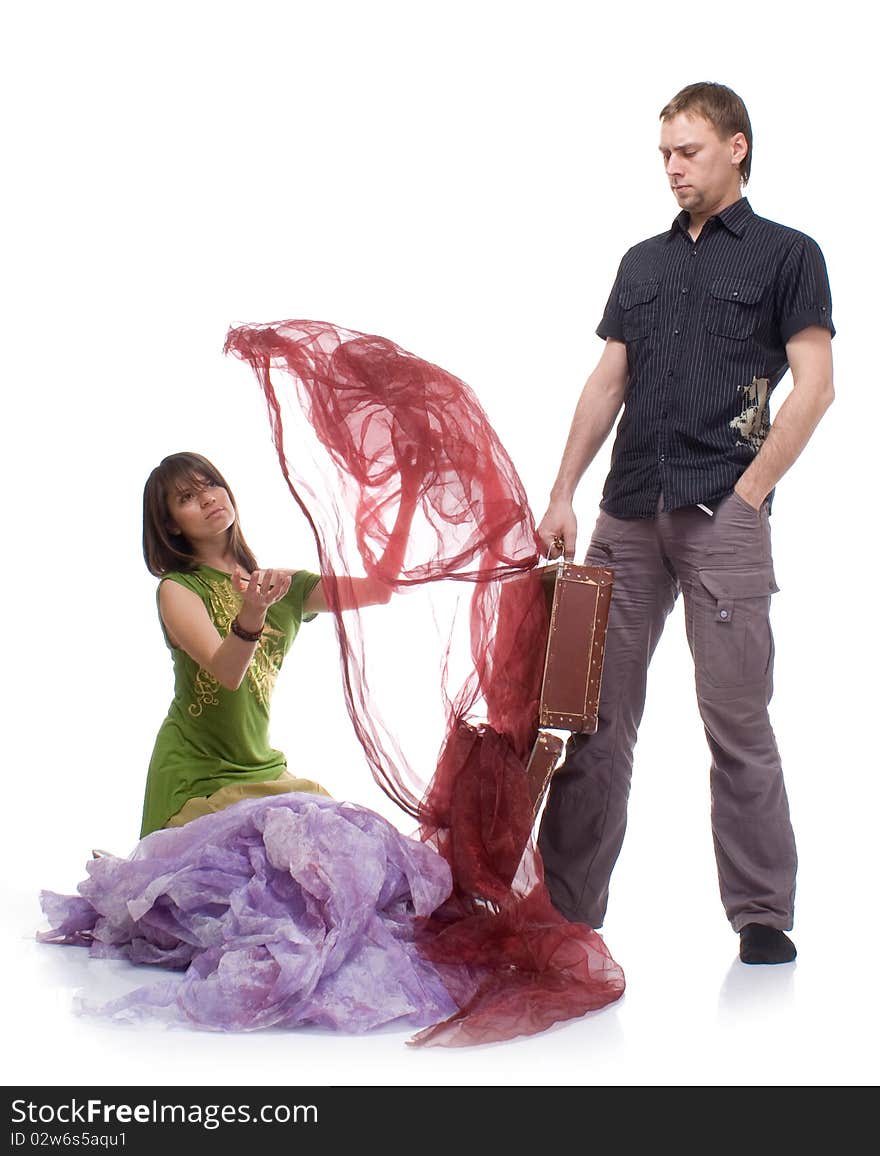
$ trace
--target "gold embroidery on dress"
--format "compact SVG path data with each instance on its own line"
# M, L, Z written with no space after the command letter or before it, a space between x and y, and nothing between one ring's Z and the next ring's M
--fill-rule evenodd
M194 685L197 700L189 705L188 712L193 717L197 717L202 714L205 706L218 706L220 701L216 694L221 684L210 673L203 668L199 668L195 676Z
M246 674L248 684L260 704L267 708L284 655L283 644L284 632L271 626L267 623ZM224 582L203 578L208 593L211 617L220 634L228 635L232 621L238 613L243 601L241 595L234 591L229 581ZM195 717L201 714L205 705L217 706L220 701L216 693L220 684L207 670L200 668L195 677L195 690L198 701L189 706L189 713Z
M283 632L267 625L264 629L252 661L247 672L247 678L258 701L264 706L268 706L284 655L282 642L284 638Z
M209 579L203 579L208 589L210 603L211 616L219 632L223 634L228 634L232 621L239 612L243 600L241 596L233 590L230 581L221 582Z
M749 386L740 387L743 397L743 407L741 413L728 424L739 433L738 444L746 444L756 453L761 448L770 426L768 409L769 379L754 377Z

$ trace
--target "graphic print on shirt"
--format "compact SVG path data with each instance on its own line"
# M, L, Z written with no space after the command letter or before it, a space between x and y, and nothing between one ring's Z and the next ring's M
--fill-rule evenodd
M218 706L220 701L217 695L220 685L219 681L209 672L203 668L199 668L194 678L194 687L196 695L196 700L188 705L188 713L193 717L199 717L203 712L205 706Z
M272 627L266 623L246 675L250 688L261 705L267 707L283 658L283 647L279 642L284 636L282 631ZM209 594L211 618L221 635L228 635L233 620L241 608L243 598L232 589L231 583L205 579ZM220 701L217 695L220 684L210 672L200 667L194 679L196 700L189 705L188 712L193 718L201 715L205 706L218 706Z
M753 377L752 382L747 386L738 387L743 395L743 407L740 414L729 423L730 428L734 429L739 433L738 444L748 445L756 454L760 450L770 426L768 405L769 391L769 379Z

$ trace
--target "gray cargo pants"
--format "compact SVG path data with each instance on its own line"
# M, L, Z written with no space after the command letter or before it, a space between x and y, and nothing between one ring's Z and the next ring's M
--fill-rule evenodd
M711 818L721 897L734 931L753 921L785 931L792 926L797 857L779 756L767 709L772 694L773 642L769 619L770 594L775 590L767 503L758 513L734 492L715 503L714 517L695 506L659 513L648 519L617 519L600 511L586 561L614 569L614 580L596 734L571 736L564 766L552 781L538 839L551 899L566 918L600 928L606 912L610 876L623 843L635 741L644 706L648 665L679 590L683 594L687 636L695 667L697 700L711 754Z

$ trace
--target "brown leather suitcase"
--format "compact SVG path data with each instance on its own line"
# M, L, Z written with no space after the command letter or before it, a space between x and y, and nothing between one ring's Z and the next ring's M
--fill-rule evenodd
M532 815L535 819L563 749L563 740L550 732L540 731L532 750L526 769L529 797L532 803Z
M549 632L539 709L539 727L594 734L598 726L598 710L607 626L614 574L610 569L564 562L542 567L541 577L550 618Z
M563 562L542 567L540 575L549 621L548 641L543 660L543 673L539 707L539 727L582 733L595 733L598 726L598 713L608 616L613 585L613 572L609 569ZM526 770L529 795L536 818L563 749L563 740L547 730L539 730Z
M606 568L555 561L528 575L531 581L537 574L547 616L547 643L543 654L535 654L534 683L538 700L538 734L525 770L533 814L537 814L564 747L563 740L549 730L594 733L598 726L598 710L608 617L614 573ZM524 613L520 575L502 582L496 636L500 655L508 648L515 646Z

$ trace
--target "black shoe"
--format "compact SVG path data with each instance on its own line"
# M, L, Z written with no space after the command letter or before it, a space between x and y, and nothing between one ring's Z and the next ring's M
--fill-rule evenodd
M756 923L749 923L740 930L740 959L745 964L775 964L792 962L796 957L797 952L794 944L783 931Z

